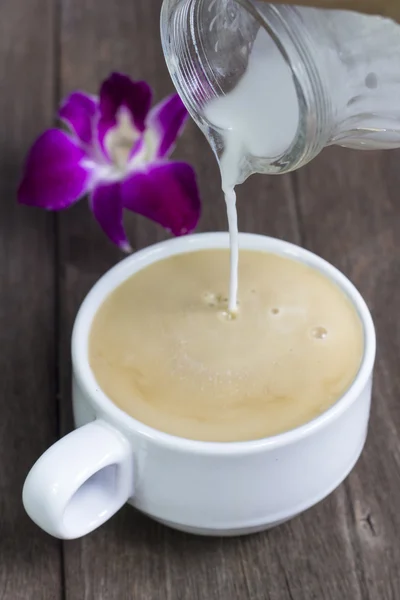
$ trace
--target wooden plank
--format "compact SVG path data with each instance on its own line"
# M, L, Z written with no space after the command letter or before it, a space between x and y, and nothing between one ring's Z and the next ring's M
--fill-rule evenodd
M30 598L57 599L62 597L61 566L61 544L40 531L26 516L22 506L21 494L24 478L35 460L55 440L57 433L55 343L54 234L53 217L36 210L17 206L15 194L23 157L37 134L51 124L53 116L54 32L54 12L52 0L3 0L1 4L0 37L0 69L3 84L0 96L1 131L0 142L0 343L2 350L0 357L0 380L2 385L0 399L0 597L5 600L26 600Z
M342 489L348 524L348 534L353 546L353 559L360 583L363 599L380 600L394 600L400 597L400 548L398 542L400 518L397 508L400 503L400 471L399 436L400 426L398 350L400 342L397 308L400 301L400 255L398 247L400 236L400 205L398 199L400 176L398 166L400 152L358 153L330 148L308 168L297 173L297 187L301 216L308 246L341 268L360 289L372 311L377 328L378 348L374 396L370 434L366 448L358 465Z
M108 524L83 540L65 544L66 596L72 600L78 597L96 600L142 598L147 600L168 598L172 600L206 598L241 599L249 598L247 577L242 562L241 542L197 539L168 530L126 508ZM158 99L172 90L159 43L159 2L117 0L113 3L97 2L96 9L90 0L70 0L63 3L62 24L62 92L66 93L78 87L95 92L101 79L111 70L125 71L135 78L144 78L150 82ZM95 280L122 256L106 242L84 205L60 216L61 252L61 286L62 308L59 325L63 328L63 366L67 365L68 342L73 319L80 302ZM298 236L290 178L253 178L240 191L240 220L242 230L268 233L296 241ZM193 163L197 171L204 201L204 211L200 230L226 230L226 215L221 193L218 170L213 156L202 134L191 124L181 140L176 155ZM164 238L164 234L158 227L140 218L131 218L128 225L134 247L139 248ZM63 368L62 407L69 402L69 369ZM63 407L64 422L69 428L70 420ZM255 549L261 544L264 552L266 542L257 541ZM273 554L267 554L268 562L273 560ZM143 61L144 47L147 57Z
M360 535L355 525L355 496L343 485L334 495L301 517L268 533L241 539L223 540L196 538L165 529L127 508L100 530L80 541L65 544L66 596L72 600L78 597L93 599L129 598L185 600L209 599L234 600L322 600L391 598L369 592L368 578L375 567L366 568L367 554L360 559ZM78 87L95 93L99 82L111 70L125 71L137 78L145 78L153 85L157 99L172 90L160 50L158 28L159 6L157 2L118 0L111 4L105 1L83 0L64 0L62 15L62 90L64 94ZM330 166L319 159L299 177L253 177L239 191L240 229L273 235L297 242L302 240L297 221L298 209L306 244L334 260L343 244L340 215L346 213L343 202L335 213L329 200L342 190L338 181L329 179ZM95 280L122 256L107 243L83 205L60 216L61 314L63 365L62 405L64 428L71 426L68 410L70 373L67 363L69 337L73 319L79 304ZM193 125L186 131L176 155L195 164L204 201L204 212L200 230L226 230L226 218L215 161L200 132ZM134 247L139 248L165 237L160 229L140 218L132 217L128 226ZM359 255L356 233L349 240L346 254L351 258L339 265L346 270L353 254ZM374 209L365 207L363 216L369 223L375 219ZM346 161L336 166L344 178ZM354 220L347 225L348 236L354 227ZM359 178L353 184L353 190L361 183ZM321 204L317 203L318 193L323 195ZM361 528L369 521L365 515ZM357 470L351 481L356 482Z

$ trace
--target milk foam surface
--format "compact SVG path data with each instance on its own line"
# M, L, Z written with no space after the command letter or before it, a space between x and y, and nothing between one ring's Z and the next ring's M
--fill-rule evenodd
M209 250L179 255L153 264L126 281L102 305L93 323L89 346L90 363L99 385L115 404L138 420L161 431L196 440L225 442L258 439L292 429L312 419L333 404L351 384L359 370L363 349L363 332L360 320L352 304L338 287L318 272L299 262L268 253L241 251L239 305L238 315L233 320L229 318L227 297L229 253L223 250Z

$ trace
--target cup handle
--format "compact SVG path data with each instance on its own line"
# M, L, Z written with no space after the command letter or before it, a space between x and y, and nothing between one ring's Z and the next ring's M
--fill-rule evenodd
M119 432L103 420L99 419L72 432L51 446L36 462L26 478L23 490L23 503L26 511L32 520L47 533L62 539L74 539L85 535L100 526L119 510L133 494L133 454L128 440Z

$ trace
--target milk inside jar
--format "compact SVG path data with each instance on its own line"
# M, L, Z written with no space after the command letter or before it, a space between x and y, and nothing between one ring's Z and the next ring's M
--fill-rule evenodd
M206 136L220 164L222 183L227 202L232 247L230 305L232 310L236 307L237 273L237 228L234 187L255 172L277 174L292 171L312 160L325 146L335 144L357 149L387 149L400 147L400 26L389 19L361 15L344 11L328 11L302 7L277 6L254 0L164 0L161 17L161 35L165 57L173 82L192 116Z

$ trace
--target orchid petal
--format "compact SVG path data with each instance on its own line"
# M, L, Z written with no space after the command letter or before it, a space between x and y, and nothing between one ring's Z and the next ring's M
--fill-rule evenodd
M71 136L64 132L56 129L51 129L42 134L31 148L26 160L23 177L18 192L18 199L20 203L53 210L59 210L69 207L83 196L88 190L89 183L91 178L92 170L89 164L85 165L86 154Z
M151 111L147 123L149 129L153 131L156 136L157 140L156 158L162 158L168 156L172 151L176 141L184 126L189 115L183 103L178 94L173 94L157 105Z
M98 102L92 97L81 92L75 92L66 98L61 106L58 114L61 120L66 123L79 139L85 144L91 144L93 135L93 123L98 107Z
M92 210L95 217L101 227L110 240L122 250L128 252L130 251L130 245L126 235L123 223L123 207L121 193L121 186L120 182L115 182L111 183L99 183L93 190L90 201Z
M104 138L111 128L115 127L117 123L117 117L118 111L122 108L128 109L133 124L140 134L145 130L145 121L150 108L152 94L149 85L143 81L134 82L127 76L117 73L112 73L108 79L103 82L100 92L100 118L98 126L98 134L101 147L104 147Z
M200 214L200 199L194 170L190 165L180 162L167 162L146 165L143 170L132 173L125 181L121 182L121 194L124 207L157 222L169 231L178 236L188 233L196 227Z

